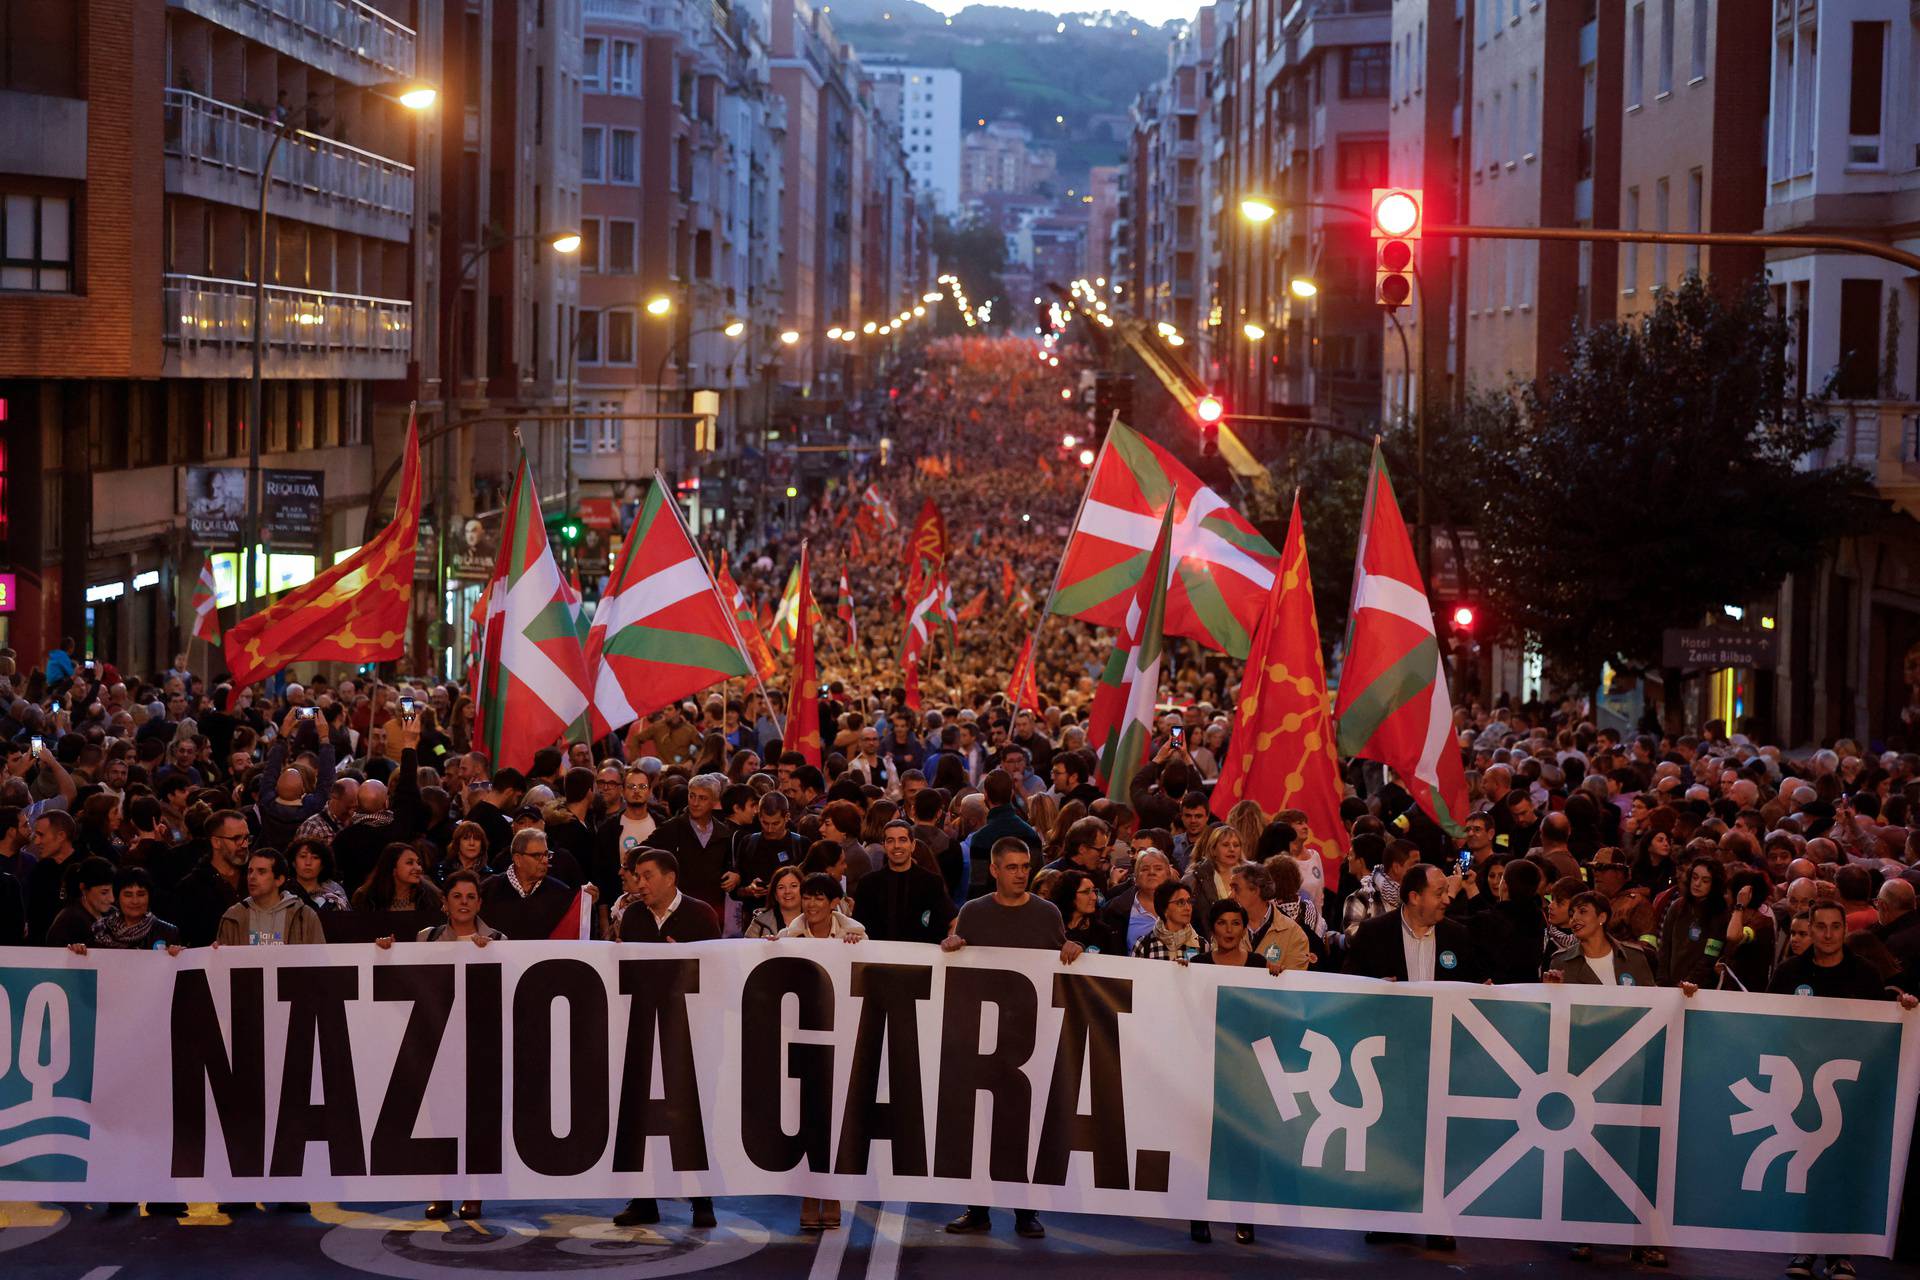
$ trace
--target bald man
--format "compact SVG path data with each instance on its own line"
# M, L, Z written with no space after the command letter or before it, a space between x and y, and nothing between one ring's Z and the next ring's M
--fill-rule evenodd
M258 847L284 850L304 823L322 809L327 790L332 784L337 751L330 728L323 716L303 720L290 711L284 718L262 765L257 796L259 819L256 840ZM288 764L290 748L304 751L316 748L317 776L311 792L304 773Z
M1916 912L1916 894L1914 886L1906 880L1896 877L1886 880L1881 886L1873 903L1879 920L1872 931L1878 934L1909 973L1920 973L1920 912Z
M356 809L350 821L334 838L333 848L335 863L342 885L351 893L364 882L386 844L407 837L401 833L389 805L389 793L386 784L370 779L360 783L356 797Z

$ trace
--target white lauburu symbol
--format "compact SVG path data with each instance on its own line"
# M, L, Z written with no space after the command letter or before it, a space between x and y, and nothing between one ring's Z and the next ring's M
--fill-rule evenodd
M1297 1095L1304 1093L1312 1100L1316 1113L1305 1140L1301 1160L1303 1167L1322 1168L1328 1141L1337 1133L1344 1135L1344 1161L1346 1172L1366 1171L1366 1133L1381 1118L1385 1098L1373 1063L1386 1053L1386 1038L1378 1035L1361 1040L1352 1049L1348 1064L1362 1099L1358 1107L1338 1101L1333 1092L1343 1073L1341 1051L1326 1035L1310 1029L1303 1033L1299 1047L1308 1053L1308 1065L1302 1072L1290 1073L1283 1067L1270 1037L1264 1037L1251 1046L1282 1121L1293 1121L1302 1115Z
M86 1104L77 1098L55 1096L54 1090L71 1070L71 1014L66 990L57 983L42 982L28 991L19 1025L18 1048L15 1052L11 1000L5 988L0 986L0 1079L16 1069L30 1087L28 1100L0 1110L0 1168L43 1154L85 1156L85 1136L66 1132L44 1132L7 1141L9 1133L26 1124L55 1117L85 1121L88 1115Z
M1772 1132L1754 1148L1745 1165L1741 1182L1742 1191L1762 1191L1768 1169L1777 1158L1787 1157L1786 1192L1804 1195L1812 1165L1838 1138L1844 1120L1835 1084L1858 1080L1861 1061L1839 1058L1822 1064L1814 1073L1813 1090L1820 1112L1817 1128L1803 1130L1792 1117L1803 1097L1803 1081L1797 1065L1786 1056L1764 1054L1759 1057L1757 1074L1770 1082L1764 1092L1748 1078L1739 1079L1728 1088L1745 1110L1730 1117L1731 1132L1740 1135L1767 1129Z

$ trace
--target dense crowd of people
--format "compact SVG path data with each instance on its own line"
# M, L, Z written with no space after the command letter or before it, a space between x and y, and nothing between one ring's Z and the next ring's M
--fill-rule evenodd
M655 713L603 741L556 743L523 768L499 766L472 740L472 703L457 685L356 676L237 691L195 678L182 655L168 671L132 678L61 648L41 671L21 672L0 652L0 942L87 950L428 941L490 943L554 937L586 892L594 936L640 943L802 937L1031 948L1193 963L1343 971L1382 979L1659 986L1914 1002L1920 990L1920 755L1875 753L1847 740L1800 757L1709 723L1695 732L1620 733L1594 727L1581 703L1458 708L1456 723L1471 796L1463 840L1430 821L1392 777L1353 763L1340 809L1351 853L1311 840L1305 814L1239 803L1219 822L1208 806L1229 730L1236 665L1200 656L1169 672L1159 730L1126 795L1106 795L1085 723L1105 638L1054 619L1043 631L1040 708L1011 708L1003 692L1015 652L1036 621L1004 598L1007 573L1042 601L1085 473L1053 457L1077 423L1023 343L949 340L892 404L893 462L872 478L902 526L877 537L845 517L854 489L736 564L750 593L777 594L803 535L820 558L823 768L785 747L780 698L737 684ZM904 528L926 495L946 514L956 601L985 588L993 602L929 668L921 711L907 708L900 676ZM853 591L859 643L839 635L832 589L843 566ZM839 1205L810 1199L800 1209L804 1229L838 1227ZM635 1201L615 1220L628 1225L658 1220L652 1201ZM971 1208L949 1230L988 1230L988 1211ZM434 1216L479 1214L470 1202L429 1206ZM1019 1212L1016 1231L1043 1234L1037 1214ZM713 1224L711 1203L697 1201L695 1225Z

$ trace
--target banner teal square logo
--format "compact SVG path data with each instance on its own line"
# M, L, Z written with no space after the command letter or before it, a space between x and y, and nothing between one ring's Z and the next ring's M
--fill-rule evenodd
M94 1080L98 974L88 970L0 968L0 1180L57 1183L86 1180L91 1096Z
M1679 1225L1808 1232L1877 1234L1886 1230L1901 1026L1890 1022L1689 1010L1685 1016L1675 1222Z
M1426 1129L1424 1113L1433 1010L1429 998L1225 987L1219 990L1216 1011L1215 1088L1208 1193L1214 1199L1415 1213L1422 1208Z
M1644 1006L1468 999L1450 1005L1449 1041L1436 1072L1434 1112L1444 1136L1442 1203L1450 1216L1534 1222L1634 1224L1657 1220L1659 1156L1665 1105L1665 1018Z

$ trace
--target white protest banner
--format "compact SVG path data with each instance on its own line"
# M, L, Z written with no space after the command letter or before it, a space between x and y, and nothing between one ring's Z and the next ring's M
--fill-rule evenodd
M789 1194L1323 1227L1804 1252L1888 1253L1920 1083L1915 1017L1890 1004L1628 988L1397 984L1087 956L1066 967L1048 953L798 940L655 947L592 943L231 948L182 954L0 950L0 1198L55 1201L492 1199Z

